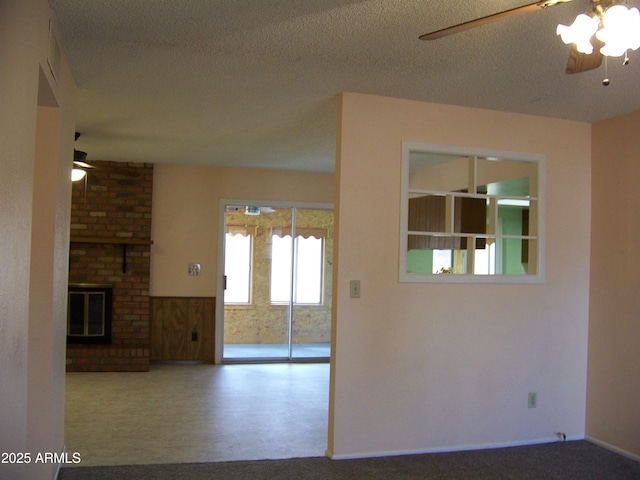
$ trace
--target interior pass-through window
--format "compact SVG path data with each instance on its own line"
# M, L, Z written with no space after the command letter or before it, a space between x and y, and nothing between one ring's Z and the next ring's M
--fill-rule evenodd
M400 259L400 281L407 282L543 283L544 277L544 156L539 154L501 151L403 142Z

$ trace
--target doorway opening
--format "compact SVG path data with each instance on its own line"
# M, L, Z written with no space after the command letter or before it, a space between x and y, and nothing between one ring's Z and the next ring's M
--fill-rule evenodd
M221 216L218 288L218 309L216 363L285 361L308 362L327 362L330 355L333 239L333 210L330 204L286 204L274 202L223 200L221 204Z

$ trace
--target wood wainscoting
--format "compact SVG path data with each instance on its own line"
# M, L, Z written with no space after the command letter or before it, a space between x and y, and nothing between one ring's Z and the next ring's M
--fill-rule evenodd
M215 316L215 297L151 297L151 361L197 361L214 362Z

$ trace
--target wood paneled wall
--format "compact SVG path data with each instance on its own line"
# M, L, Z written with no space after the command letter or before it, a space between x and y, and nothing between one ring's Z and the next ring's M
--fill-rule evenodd
M215 297L151 297L151 359L159 361L201 361L214 362L215 314Z

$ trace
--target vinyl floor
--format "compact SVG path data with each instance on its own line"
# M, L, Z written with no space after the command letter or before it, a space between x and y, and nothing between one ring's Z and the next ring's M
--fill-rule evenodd
M80 466L210 462L324 456L327 445L329 364L302 363L298 364L180 365L154 365L148 373L68 373L66 378L65 437L66 452L81 454Z

